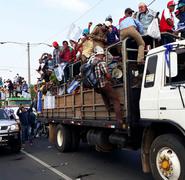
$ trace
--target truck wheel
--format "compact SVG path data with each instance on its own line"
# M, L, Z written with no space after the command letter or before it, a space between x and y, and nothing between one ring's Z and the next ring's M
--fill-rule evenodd
M150 165L154 179L159 180L184 180L185 178L185 155L184 157L185 148L179 136L172 134L166 134L164 135L158 136L153 142L151 146L150 153Z
M64 126L59 124L56 129L56 145L57 149L61 152L67 152L71 150L72 142L72 135L69 127Z

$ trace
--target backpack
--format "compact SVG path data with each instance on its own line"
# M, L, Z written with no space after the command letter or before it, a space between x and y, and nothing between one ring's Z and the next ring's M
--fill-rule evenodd
M89 63L86 63L81 66L82 82L84 87L89 88L97 88L98 84L98 81L96 77L94 69L94 65Z

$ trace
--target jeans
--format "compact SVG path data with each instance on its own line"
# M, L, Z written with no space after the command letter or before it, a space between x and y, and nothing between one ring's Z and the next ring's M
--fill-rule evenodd
M135 27L131 26L130 27L123 29L120 31L120 39L123 40L128 37L129 37L133 38L136 42L138 46L138 53L137 62L142 62L144 59L144 51L145 43L140 34L136 29Z
M33 134L32 127L28 125L24 126L26 125L23 126L22 124L21 128L21 132L22 144L26 144L24 143L29 140L29 143L32 143L33 139Z
M25 144L26 141L28 141L29 131L29 126L27 125L22 125L21 128L21 132L22 144Z
M122 123L122 117L121 108L120 101L118 95L114 90L112 87L111 83L107 82L105 86L106 87L95 89L96 92L101 94L102 97L106 107L109 112L111 108L110 100L111 101L113 102L114 111L116 116L116 119L118 123Z

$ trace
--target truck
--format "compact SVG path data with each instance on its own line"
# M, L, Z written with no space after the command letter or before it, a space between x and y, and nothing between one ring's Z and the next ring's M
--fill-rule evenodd
M158 46L156 40L150 40L145 51L145 64L139 64L136 62L137 56L137 43L132 39L128 38L106 48L106 59L113 77L113 88L119 97L122 110L122 115L123 123L118 125L116 120L114 111L107 110L100 94L96 93L94 89L87 89L81 84L78 90L70 94L66 93L67 84L64 84L51 92L50 96L45 96L43 103L47 104L51 102L52 106L44 106L38 118L42 121L49 123L49 140L55 144L57 149L61 152L69 152L78 150L80 141L86 142L90 145L95 146L98 151L109 151L126 148L134 150L141 149L141 156L142 168L145 173L152 172L154 179L176 179L181 180L185 179L185 119L185 46L185 40L180 40L170 44ZM109 62L108 56L109 52L116 52L120 57ZM70 72L76 72L75 63ZM143 37L147 45L148 39Z

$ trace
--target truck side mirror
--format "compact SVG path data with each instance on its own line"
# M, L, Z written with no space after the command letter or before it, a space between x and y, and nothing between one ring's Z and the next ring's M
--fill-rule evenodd
M169 63L168 65L166 61L166 76L169 77L176 77L177 75L177 53L175 52L170 52L170 66L169 68Z

